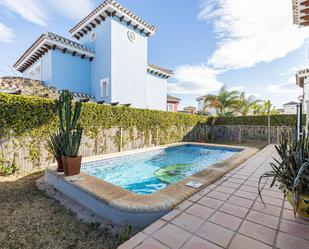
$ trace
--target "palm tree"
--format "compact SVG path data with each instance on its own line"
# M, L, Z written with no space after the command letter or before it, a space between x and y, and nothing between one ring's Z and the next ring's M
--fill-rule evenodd
M218 116L231 116L235 114L235 109L236 111L239 101L238 103L239 92L237 91L228 91L224 85L220 90L218 94L219 95L212 95L210 94L205 97L204 102L204 110L206 111L212 108L216 109L216 112Z
M238 111L242 116L246 116L251 112L249 111L253 110L254 105L258 105L261 101L262 100L256 99L253 95L247 96L246 96L245 92L241 92L239 96L239 102Z
M263 108L261 104L257 103L254 103L252 106L253 115L261 115L262 111Z

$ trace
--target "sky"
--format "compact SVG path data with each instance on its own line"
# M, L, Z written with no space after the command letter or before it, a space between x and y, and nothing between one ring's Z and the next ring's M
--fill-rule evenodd
M299 28L293 24L291 0L141 0L118 0L121 4L156 27L156 34L149 39L148 62L170 69L174 70L174 76L168 80L168 94L181 98L180 108L191 105L197 106L196 97L211 93L215 94L223 84L230 90L244 91L249 95L253 95L262 100L270 100L277 108L281 108L284 103L297 100L302 91L295 83L295 72L308 67L309 59L309 28ZM93 9L103 1L97 0L0 0L0 76L13 75L18 75L11 67L40 34L50 31L66 37L72 39L68 31Z

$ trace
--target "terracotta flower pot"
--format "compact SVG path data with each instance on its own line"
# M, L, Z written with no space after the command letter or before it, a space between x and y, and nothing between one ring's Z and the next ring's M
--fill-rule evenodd
M64 170L62 160L62 158L58 158L60 159L56 159L57 163L57 171L59 172L63 172Z
M78 156L74 158L63 156L62 157L62 161L64 170L64 174L67 176L68 176L78 175L80 172L82 156Z
M297 210L296 211L297 214L301 217L307 219L309 219L309 195L301 195L300 198L300 202ZM292 191L288 191L287 195L287 199L290 204L294 207L293 200L293 193Z

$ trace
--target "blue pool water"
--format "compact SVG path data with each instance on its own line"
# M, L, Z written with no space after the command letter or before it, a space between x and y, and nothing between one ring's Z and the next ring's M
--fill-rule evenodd
M141 153L109 159L86 163L82 165L82 172L89 174L98 178L104 180L138 194L151 194L171 184L204 169L213 164L221 161L240 151L241 150L221 147L213 147L193 145L181 145L183 146L172 147L164 149Z

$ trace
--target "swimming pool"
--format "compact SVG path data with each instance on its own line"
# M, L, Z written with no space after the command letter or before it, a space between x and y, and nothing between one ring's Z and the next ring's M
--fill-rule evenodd
M236 154L240 149L220 147L205 146L189 144L178 146L130 155L84 163L82 167L81 171L87 174L121 187L132 192L139 194L152 194L159 190L179 181L204 169L211 165L219 162Z

